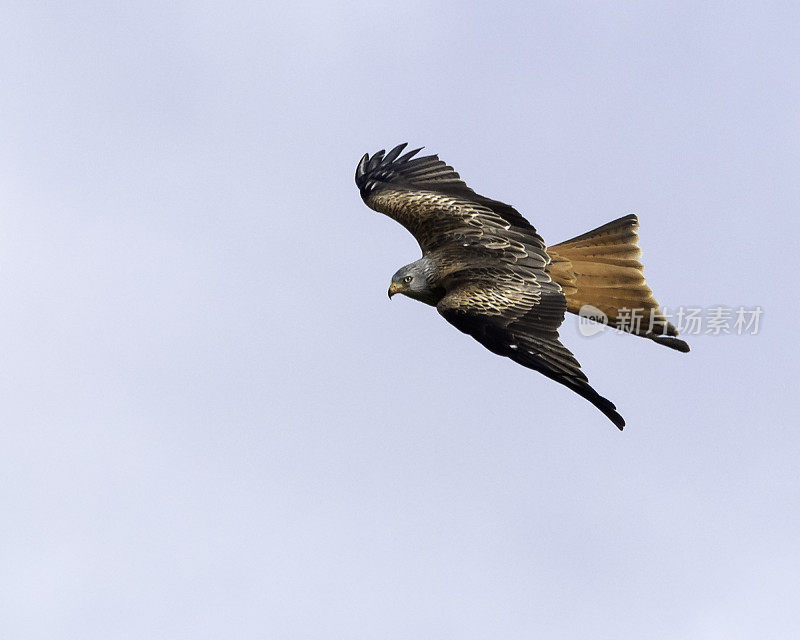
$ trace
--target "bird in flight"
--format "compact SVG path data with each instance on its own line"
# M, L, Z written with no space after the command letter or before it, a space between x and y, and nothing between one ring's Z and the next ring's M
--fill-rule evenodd
M489 349L570 388L593 404L622 431L625 422L613 403L593 390L572 353L560 342L558 330L567 312L577 313L586 305L603 313L612 326L686 353L690 347L677 337L677 329L665 319L644 278L637 238L638 218L632 214L548 248L534 227L512 206L474 193L453 169L435 155L417 156L421 149L405 152L406 143L389 150L364 155L357 166L355 180L366 205L396 220L412 233L422 249L422 257L395 272L388 290L389 298L398 293L436 307L442 317ZM637 309L646 319L644 323L625 322L626 314Z

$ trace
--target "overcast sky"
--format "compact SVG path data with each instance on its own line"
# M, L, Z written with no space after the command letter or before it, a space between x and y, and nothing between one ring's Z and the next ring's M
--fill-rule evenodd
M3 638L202 639L614 638L715 639L800 638L800 555L797 294L800 145L800 12L794 3L486 3L213 3L8 2L0 19L0 634ZM495 356L451 327L430 307L385 293L394 271L420 256L416 242L401 226L363 206L352 178L360 155L407 141L441 155L480 193L515 204L551 245L628 213L637 213L648 281L666 307L762 307L758 335L687 336L693 351L685 355L627 335L582 336L572 315L560 332L599 392L614 401L629 425L622 434L588 402L542 376Z

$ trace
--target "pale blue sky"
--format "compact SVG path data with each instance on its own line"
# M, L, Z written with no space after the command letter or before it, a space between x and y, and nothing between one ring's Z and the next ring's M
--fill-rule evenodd
M325 638L630 638L681 639L796 638L800 632L797 310L797 246L800 161L800 12L793 3L523 3L510 5L416 2L273 5L266 3L49 3L7 2L0 25L0 292L0 420L0 634L4 638ZM564 388L483 350L422 304L385 296L391 273L420 254L410 234L362 204L352 178L360 155L405 141L441 155L479 192L517 205L551 245L632 211L639 214L647 277L663 305L763 307L759 336L689 337L693 352L685 355L627 336L581 337L571 316L561 332L598 390L616 403L629 426L620 434L595 408Z

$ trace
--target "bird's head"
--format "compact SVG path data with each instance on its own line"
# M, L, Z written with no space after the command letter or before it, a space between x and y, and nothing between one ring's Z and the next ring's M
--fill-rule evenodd
M423 259L406 266L397 271L392 278L388 293L390 300L394 294L400 293L409 297L431 304L436 304L431 298L434 292L429 281L430 275L430 265Z
M404 267L397 271L392 277L391 283L388 292L389 298L398 293L413 296L412 294L427 288L424 274L420 268L413 263Z

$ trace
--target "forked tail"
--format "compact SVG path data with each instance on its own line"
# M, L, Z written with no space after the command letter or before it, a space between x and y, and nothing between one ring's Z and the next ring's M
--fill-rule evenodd
M689 352L689 344L677 338L678 331L663 315L651 289L647 286L640 258L641 252L638 246L638 218L632 214L607 223L601 227L546 249L551 258L550 275L562 288L567 300L567 310L577 314L586 304L599 309L608 319L608 325L651 340L682 352Z

